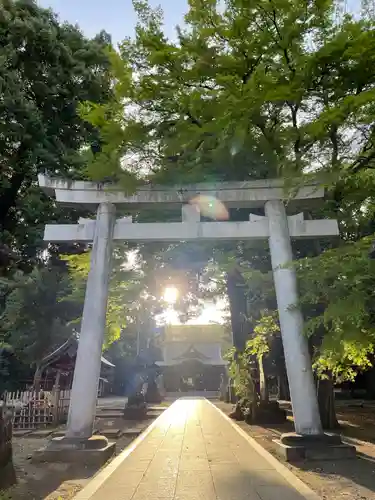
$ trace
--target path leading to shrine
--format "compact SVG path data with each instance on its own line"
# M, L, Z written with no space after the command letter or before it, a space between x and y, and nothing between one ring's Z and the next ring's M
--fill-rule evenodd
M145 500L149 499L184 500L317 500L318 496L277 461L257 445L252 443L224 414L205 399L186 398L176 401L153 423L148 432L135 442L132 447L121 454L90 482L88 486L76 496L74 500Z

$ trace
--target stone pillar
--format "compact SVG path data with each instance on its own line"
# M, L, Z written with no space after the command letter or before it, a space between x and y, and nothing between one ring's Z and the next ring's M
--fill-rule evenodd
M200 222L200 211L198 205L194 204L186 204L182 206L182 222L193 222L197 223Z
M320 418L316 392L307 340L303 333L303 319L301 310L297 305L298 299L296 273L292 267L284 267L293 260L292 250L289 232L287 216L283 202L278 200L272 200L265 203L265 212L269 222L269 242L281 331L284 349L286 365L294 417L296 433L304 435L319 435L323 433Z
M94 422L96 410L98 388L101 366L102 347L105 329L109 280L111 267L112 244L115 221L115 206L109 203L101 203L98 207L89 273L87 283L79 342L74 374L66 436L68 438L88 439L92 436Z

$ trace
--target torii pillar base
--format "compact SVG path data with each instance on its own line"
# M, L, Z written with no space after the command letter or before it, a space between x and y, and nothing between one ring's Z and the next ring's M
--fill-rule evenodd
M53 438L45 447L36 451L32 457L32 461L37 463L44 462L81 463L97 467L104 465L115 453L115 443L108 441L106 437L97 435L87 439L61 437Z
M334 460L355 458L357 449L353 446L342 442L340 435L336 434L325 433L318 435L302 435L295 433L287 433L282 435L280 439L273 442L278 446L276 450L279 456L288 462L296 462L304 460Z

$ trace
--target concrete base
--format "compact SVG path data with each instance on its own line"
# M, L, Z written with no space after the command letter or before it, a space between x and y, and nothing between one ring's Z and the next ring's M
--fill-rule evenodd
M333 434L323 434L319 436L304 436L293 433L283 434L280 440L273 440L277 445L277 453L285 460L289 462L305 460L334 460L355 458L356 454L356 448L342 442L340 436Z
M110 442L103 436L93 436L86 440L61 437L53 438L47 445L47 446L36 451L32 457L32 462L45 462L82 463L99 467L106 463L113 455L115 451L115 443Z
M126 406L123 412L123 419L128 420L135 420L139 421L144 420L147 418L147 405L142 405L138 406Z

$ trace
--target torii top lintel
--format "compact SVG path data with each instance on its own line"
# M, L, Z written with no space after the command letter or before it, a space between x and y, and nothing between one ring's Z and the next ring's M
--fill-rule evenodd
M124 205L134 208L151 206L162 203L164 207L175 207L183 205L198 195L211 196L216 198L230 207L245 207L249 208L263 206L266 201L284 199L300 205L302 200L303 206L307 202L308 206L314 199L324 198L324 188L313 182L304 185L295 190L292 195L286 190L283 180L276 179L236 182L205 183L175 186L144 186L131 195L127 195L116 186L84 181L74 181L54 178L42 174L38 175L39 186L48 194L55 197L56 201L64 205L83 205L89 207L93 207L105 202Z

